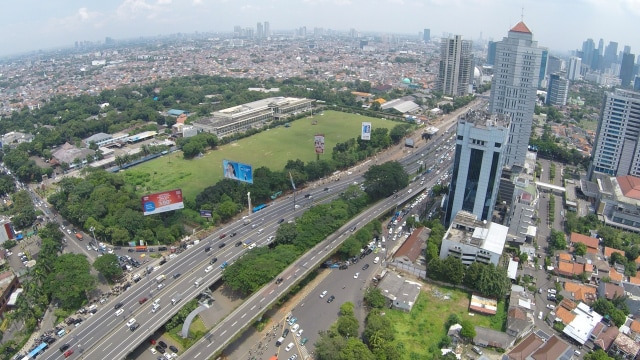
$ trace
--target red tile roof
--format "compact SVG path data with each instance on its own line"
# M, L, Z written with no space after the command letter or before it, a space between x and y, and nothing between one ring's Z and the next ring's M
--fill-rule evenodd
M604 246L604 256L607 258L611 257L611 256L613 252L617 252L624 256L625 256L625 252L622 250L617 249Z
M629 175L625 176L621 176L616 178L617 181L624 196L637 200L640 200L640 178Z
M510 31L516 32L525 33L531 34L532 33L528 27L524 24L525 23L521 21L513 27Z
M584 243L587 247L587 252L592 253L597 253L599 241L598 239L594 238L588 236L573 232L570 236L570 241L573 243Z

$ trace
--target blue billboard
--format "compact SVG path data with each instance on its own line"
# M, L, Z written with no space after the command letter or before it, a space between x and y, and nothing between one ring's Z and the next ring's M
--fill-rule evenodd
M241 163L228 160L223 160L223 165L224 177L227 178L253 184L253 176L252 169L251 165Z

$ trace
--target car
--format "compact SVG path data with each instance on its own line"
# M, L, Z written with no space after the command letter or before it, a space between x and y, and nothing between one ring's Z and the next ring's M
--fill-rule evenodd
M208 252L212 249L210 248L212 247L209 246L205 247L204 251L207 252Z
M169 348L172 352L177 353L179 352L178 348L172 345L170 345Z
M237 235L237 232L233 232L230 236L231 237L233 237Z
M332 295L328 298L327 303L330 303L334 301L335 300L335 296Z
M226 237L226 234L224 233L220 235L219 238L220 239L222 239Z
M326 295L328 291L324 290L326 291L324 291L320 294L320 298L324 298Z
M555 306L551 304L547 304L546 306L547 308L552 310L555 309Z
M218 260L217 257L215 257L210 260L210 264L214 264Z
M208 273L213 270L213 266L208 266L205 270L206 273Z
M221 243L217 246L220 248L222 248L226 246L227 245L223 242L224 243Z
M287 323L289 323L287 324L291 326L296 323L297 319L296 317L293 317L289 318L289 319Z
M145 303L148 299L147 297L143 297L139 299L139 304L141 304Z
M162 283L157 285L157 289L160 290L164 287L164 285L166 284Z
M290 356L288 360L296 360L298 355L296 354L292 355L291 358Z
M270 242L276 237L274 236L269 236L267 239L268 242Z
M138 323L137 323L133 324L133 325L129 327L130 331L134 331L141 325Z
M63 354L65 358L67 358L73 354L74 353L74 349L70 349L68 350Z
M125 304L121 302L120 302L116 304L115 303L114 308L115 310L119 309Z
M359 272L356 272L354 275L354 279L358 279L359 275Z
M166 352L165 348L161 347L163 346L158 345L157 344L155 348L159 353L164 354Z
M293 348L294 344L292 341L291 343L290 343L286 346L285 351L287 351L287 352L291 350Z
M136 323L136 319L135 318L131 318L128 322L127 320L126 326L129 327Z
M283 332L283 333L282 337L284 338L288 337L287 336L290 332L290 330L289 329L285 329Z
M242 241L239 241L235 243L235 247L238 247L242 245Z
M301 339L300 344L300 345L304 345L308 342L308 338L305 337Z
M362 270L365 270L369 268L369 264L365 264L362 268Z
M174 279L176 279L180 277L181 275L181 273L175 273L173 276Z
M278 284L282 283L283 279L284 278L280 277L276 279L276 284Z
M59 348L60 352L65 352L66 350L70 348L70 344L67 343L63 345Z
M279 220L278 223L279 224L283 223L285 220L284 218L283 218Z
M301 336L304 330L302 329L301 329L297 332L296 336L298 337L302 337Z
M227 267L228 263L226 261L224 262L220 265L221 270L222 269L225 269Z
M118 309L115 313L116 316L118 316L122 314L123 312L124 314L124 309Z
M149 349L151 353L155 355L156 353L157 355L157 351L152 345Z
M291 327L291 331L294 332L296 332L300 327L300 325L299 324L295 324Z

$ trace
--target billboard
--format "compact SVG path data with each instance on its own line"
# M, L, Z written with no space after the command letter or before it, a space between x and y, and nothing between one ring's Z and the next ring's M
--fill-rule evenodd
M200 215L201 217L210 218L212 217L212 211L210 210L200 210Z
M323 134L316 134L314 137L314 141L315 153L318 154L324 154L324 151L325 139Z
M151 215L184 208L182 193L180 189L177 189L159 193L150 194L142 197L141 201L144 215Z
M361 140L370 140L371 138L371 122L362 122Z
M227 178L253 184L252 166L245 164L228 160L223 160L224 177Z

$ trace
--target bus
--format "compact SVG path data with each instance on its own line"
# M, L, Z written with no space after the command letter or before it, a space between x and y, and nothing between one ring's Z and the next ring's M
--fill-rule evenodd
M254 213L259 211L267 207L267 205L266 204L262 204L260 205L259 205L253 208L252 212Z
M34 359L48 347L48 343L44 342L37 347L28 354L27 357L23 358L24 359Z

